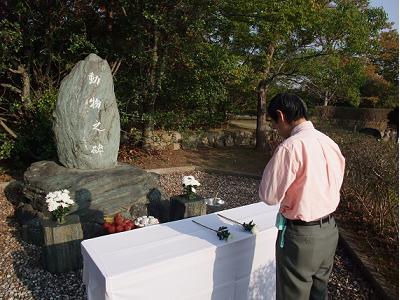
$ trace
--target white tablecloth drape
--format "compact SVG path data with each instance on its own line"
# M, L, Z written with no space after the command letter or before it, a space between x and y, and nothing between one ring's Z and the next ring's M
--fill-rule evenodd
M215 214L211 214L148 227L87 240L81 243L84 264L83 277L89 299L98 300L106 299L111 300L119 299L136 300L178 300L182 299L199 300L216 300L275 299L275 245L276 233L275 222L277 207L270 207L262 202L218 212L223 215L240 222L248 222L252 220L256 223L259 231L256 236L244 231L241 226L221 218ZM192 222L192 219L212 228L227 226L233 237L227 241L220 241L215 233Z

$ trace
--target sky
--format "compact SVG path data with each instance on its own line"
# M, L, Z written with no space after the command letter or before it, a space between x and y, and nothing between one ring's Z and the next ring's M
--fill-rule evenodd
M377 7L383 7L388 16L389 21L395 23L393 27L397 29L398 32L399 30L399 0L370 0L370 6Z

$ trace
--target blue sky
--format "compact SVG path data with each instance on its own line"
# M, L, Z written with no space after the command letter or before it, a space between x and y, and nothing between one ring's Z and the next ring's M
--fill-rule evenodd
M389 21L394 22L395 22L394 27L395 28L399 31L399 0L370 0L370 6L377 7L383 7L386 12L388 16Z

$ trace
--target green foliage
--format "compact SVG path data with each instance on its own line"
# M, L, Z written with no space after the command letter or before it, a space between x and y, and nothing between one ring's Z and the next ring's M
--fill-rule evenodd
M398 33L395 29L389 31L381 32L379 39L379 44L377 48L377 51L372 54L370 61L367 67L367 80L361 88L361 93L363 97L363 106L370 107L386 107L391 108L397 106L399 97L398 90L398 80L399 64L398 60L399 54L399 42Z
M89 41L86 33L81 34L77 34L73 33L69 38L70 44L68 48L68 52L69 52L73 55L77 55L79 56L83 54L97 53L97 50L94 44Z
M4 3L0 23L0 78L2 98L0 113L7 114L7 124L18 136L13 147L4 146L8 155L20 155L27 149L35 156L52 156L54 152L51 136L51 116L60 82L77 62L93 51L107 60L114 71L115 90L123 131L135 125L153 125L157 128L178 129L218 126L232 113L254 113L257 107L256 98L258 87L262 84L269 86L268 95L275 91L293 89L287 80L304 76L317 82L320 88L334 93L337 101L348 101L357 106L360 100L359 92L364 57L377 57L376 64L383 67L378 72L387 80L395 78L397 68L393 34L378 41L377 37L386 20L382 9L369 8L367 0L348 1L344 0L328 1L302 0L265 0L247 1L242 0L209 2L193 1L132 1L84 2L58 1L51 3L30 1L8 1ZM21 98L24 80L18 68L23 68L30 79L28 99ZM392 88L381 102L394 103L398 94ZM311 95L302 85L301 93ZM388 57L383 54L393 51L393 55ZM314 92L308 99L317 98Z
M50 88L46 90L45 90L38 100L37 98L34 102L34 109L37 115L40 115L41 118L46 119L50 119L55 108L56 103L57 99L57 90L54 88Z
M12 66L12 61L15 59L22 47L23 40L22 35L19 24L16 22L12 22L6 19L0 20L0 72L3 73L5 69Z
M57 97L57 91L54 89L48 89L37 99L33 103L34 105L29 113L29 117L26 117L20 125L17 132L18 137L17 140L8 139L3 133L2 137L5 141L1 148L1 159L14 158L20 160L36 160L51 159L56 157L56 149L53 138L52 125L52 114L54 110Z
M316 98L316 105L346 104L352 106L358 107L361 101L360 94L360 89L366 80L365 59L336 55L330 55L315 58L304 64L301 69L302 76L298 78L296 82L302 85L303 90L308 97L312 96Z
M8 159L11 157L11 153L14 147L15 141L10 138L10 137L3 133L0 133L0 139L1 143L0 148L0 160L3 160Z

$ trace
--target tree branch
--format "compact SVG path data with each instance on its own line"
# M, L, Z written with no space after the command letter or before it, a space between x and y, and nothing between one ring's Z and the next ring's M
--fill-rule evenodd
M114 77L118 71L120 66L122 62L122 59L119 59L113 63L112 66L111 72Z
M10 90L20 95L22 94L22 91L16 87L10 84L1 83L0 85L5 88Z
M17 135L2 121L5 119L2 119L0 120L0 124L13 138L17 138Z

